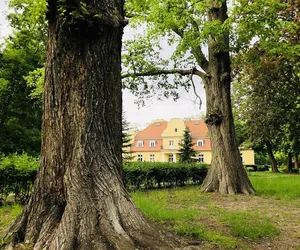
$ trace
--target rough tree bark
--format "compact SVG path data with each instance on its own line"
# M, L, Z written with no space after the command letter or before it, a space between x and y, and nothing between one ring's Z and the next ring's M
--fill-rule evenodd
M21 242L31 244L34 249L53 249L57 250L70 249L132 249L157 248L174 249L176 242L146 219L136 207L126 191L122 182L121 163L122 100L120 67L121 63L121 41L124 25L122 0L86 0L70 1L48 0L48 38L44 101L43 132L40 170L29 203L10 228L6 236L10 248Z
M229 43L229 35L225 34L221 37L210 37L208 45L209 54L209 58L207 74L204 80L206 93L207 107L206 121L209 131L212 150L212 158L211 167L205 180L202 186L202 191L210 192L214 191L227 194L234 194L239 193L250 194L254 194L255 191L250 182L242 163L239 150L236 143L230 93L231 83L230 70ZM227 18L227 10L226 1L216 1L214 5L210 10L208 16L209 21L219 21L224 22Z
M273 153L272 146L271 142L270 141L266 141L267 152L270 160L271 160L272 172L279 172L278 167L278 165Z

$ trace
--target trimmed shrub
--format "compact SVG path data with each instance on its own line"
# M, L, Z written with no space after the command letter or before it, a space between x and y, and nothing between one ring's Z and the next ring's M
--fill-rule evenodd
M259 168L255 165L244 165L244 166L248 172L257 171L258 169Z
M196 163L173 163L151 162L131 162L123 164L125 184L129 190L148 189L177 186L183 186L187 184L201 184L206 176L209 165ZM0 203L5 204L9 195L13 194L15 198L15 202L22 204L26 204L32 190L39 166L39 159L23 154L21 155L13 154L6 157L0 155Z
M258 171L262 171L260 172L265 171L269 171L269 166L267 165L259 165L258 167Z
M130 162L123 165L125 181L126 185L129 190L144 189L149 189L165 187L178 186L182 186L188 184L201 184L206 176L209 165L205 164L193 163L177 163L155 162Z

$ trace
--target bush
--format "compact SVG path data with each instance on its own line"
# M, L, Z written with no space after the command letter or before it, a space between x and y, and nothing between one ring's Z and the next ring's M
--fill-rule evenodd
M13 193L17 203L24 204L26 203L28 199L34 183L39 165L39 159L29 156L25 153L21 155L13 154L6 157L0 155L0 200L2 200L2 203L6 203L9 194Z
M257 165L259 166L255 165L246 165L244 166L248 172L259 171L269 171L269 166L267 165Z
M186 164L182 163L138 162L132 162L124 164L124 176L126 185L129 190L158 188L162 187L181 186L188 184L201 184L207 173L208 165L195 163ZM14 194L15 202L22 204L27 203L34 183L39 166L39 159L37 158L31 157L26 154L19 155L14 154L6 157L0 155L0 203L5 204L9 195L10 194Z
M269 171L269 166L267 165L259 165L258 167L258 171Z
M126 185L129 190L144 189L148 189L164 187L177 186L182 186L188 184L201 184L207 173L208 165L204 164L192 163L176 163L154 162L132 162L124 164L124 173L125 181Z
M248 172L257 171L258 169L259 168L255 165L244 165L244 166Z

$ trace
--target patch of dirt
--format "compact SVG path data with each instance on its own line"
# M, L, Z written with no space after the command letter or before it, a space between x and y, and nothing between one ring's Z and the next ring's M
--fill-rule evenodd
M262 239L258 242L254 242L243 240L250 249L260 250L300 250L300 201L297 202L293 201L283 201L272 198L265 198L257 196L252 196L240 195L236 196L215 194L214 193L208 194L210 202L214 204L218 208L224 209L230 211L241 211L258 213L260 215L268 217L275 226L281 230L279 236L268 239ZM207 202L197 205L197 209L204 210L207 205ZM214 222L208 223L203 223L209 226L210 223L213 228ZM219 231L226 231L226 228L219 228ZM199 249L207 249L204 246L196 248Z

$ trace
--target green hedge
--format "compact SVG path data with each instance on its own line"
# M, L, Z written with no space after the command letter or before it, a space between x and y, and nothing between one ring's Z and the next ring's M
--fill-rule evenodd
M19 155L13 154L6 157L0 155L0 203L6 203L9 194L14 194L15 201L22 204L26 203L28 199L34 183L39 165L39 159L37 158L31 157L26 154Z
M262 172L260 171L269 171L269 166L267 165L257 165L259 166L255 165L244 165L244 166L248 172L258 171Z
M201 184L206 176L209 165L205 164L193 163L188 164L184 163L174 163L152 162L132 162L124 164L124 177L127 189L131 190L142 189L148 189L164 187L177 186L182 186L188 184Z
M186 164L181 163L141 162L132 162L124 164L124 176L126 185L129 190L157 188L175 186L182 186L188 184L201 184L207 173L208 165L196 163ZM39 166L39 159L37 158L31 157L26 154L19 155L14 154L6 157L0 155L0 203L6 203L7 199L10 194L14 194L15 202L23 204L27 202L34 183Z

